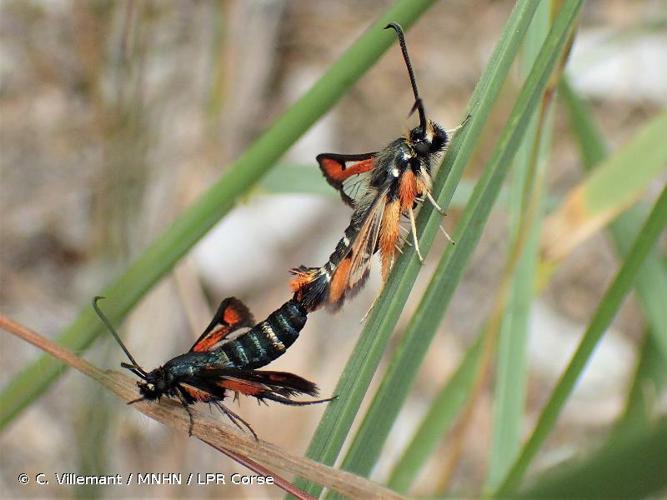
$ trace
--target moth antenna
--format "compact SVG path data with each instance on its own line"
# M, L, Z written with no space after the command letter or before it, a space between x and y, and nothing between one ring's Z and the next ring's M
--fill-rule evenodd
M133 364L128 366L125 362L120 365L129 369L143 378L145 378L147 374L139 365L130 353L122 341L109 320L99 307L97 303L100 299L106 298L101 296L97 296L93 298L92 305L93 308L100 319L104 324L124 351L128 358Z
M120 367L127 369L135 374L141 378L145 380L146 378L146 374L144 370L139 367L138 366L127 363L122 362Z
M403 30L398 23L393 22L388 24L385 29L393 28L396 32L409 75L415 99L415 102L410 114L416 110L419 112L420 124L422 130L426 131L427 121L424 106L419 94L415 76L408 52Z

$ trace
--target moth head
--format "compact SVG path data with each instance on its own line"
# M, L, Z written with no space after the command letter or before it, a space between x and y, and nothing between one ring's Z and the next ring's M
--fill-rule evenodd
M410 141L415 152L420 156L425 157L442 151L446 145L448 140L448 134L440 125L428 119L425 128L420 125L412 129L410 133Z
M160 367L146 374L142 381L138 381L137 384L141 395L143 399L152 400L158 399L169 390L170 384L170 380L168 372L162 367Z

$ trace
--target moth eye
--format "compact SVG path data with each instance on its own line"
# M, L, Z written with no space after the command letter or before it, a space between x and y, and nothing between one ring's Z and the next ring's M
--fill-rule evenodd
M421 155L424 155L428 153L430 148L428 144L424 142L420 141L415 144L414 147L417 153Z

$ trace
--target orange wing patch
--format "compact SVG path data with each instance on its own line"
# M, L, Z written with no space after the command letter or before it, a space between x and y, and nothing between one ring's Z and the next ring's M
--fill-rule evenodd
M208 402L216 398L215 396L207 392L185 384L181 384L180 387L187 393L196 401L203 402Z
M345 203L351 207L355 206L357 196L366 192L364 181L367 175L375 166L375 158L376 152L356 155L344 155L325 153L318 155L316 159L324 176L328 183L336 189Z
M418 193L418 190L416 178L411 169L407 169L401 176L399 188L399 197L401 201L401 209L406 210L411 209Z
M382 264L382 277L385 282L393 263L396 246L400 236L400 213L401 203L397 200L387 204L383 215L382 226L379 237L379 246Z
M348 256L340 262L335 272L330 285L329 302L331 304L336 304L342 299L347 288L351 266L351 258Z
M339 185L348 178L353 175L356 175L370 171L374 165L374 159L371 158L357 162L346 168L345 162L327 157L322 157L319 162L322 170L325 176L330 183L335 183Z
M266 388L263 384L246 380L225 378L216 384L220 387L237 393L241 393L245 395L257 397L266 392Z
M249 327L253 326L254 322L253 316L243 302L233 297L230 297L223 300L218 309L213 319L204 332L191 348L190 352L202 352L209 351L231 333L243 327Z
M225 309L223 317L225 322L230 325L238 324L243 320L243 316L244 312L238 309L237 307L230 306Z
M228 325L222 326L212 331L208 334L202 339L198 340L196 344L190 349L194 352L202 352L209 351L225 337L232 332L232 328Z
M302 270L293 270L294 278L290 281L289 285L291 289L294 293L298 293L304 287L311 284L317 277L317 268L313 269L315 270L310 269L301 271Z

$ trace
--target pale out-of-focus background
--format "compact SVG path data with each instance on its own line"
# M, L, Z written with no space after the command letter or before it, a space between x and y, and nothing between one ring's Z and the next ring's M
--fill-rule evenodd
M0 7L0 210L2 214L0 309L7 315L54 339L85 305L187 207L262 131L308 88L391 2L387 0L350 1L305 0L225 1L3 1ZM288 268L324 263L351 215L335 195L273 194L266 184L231 212L119 326L137 360L149 369L188 349L221 299L232 294L246 301L259 320L288 299ZM234 472L242 469L207 447L146 419L79 374L69 371L48 393L17 418L2 435L0 489L9 496L74 496L66 486L20 487L15 479L19 472ZM595 115L612 147L623 143L639 123L666 104L665 24L656 23L666 4L659 1L598 0L587 3L570 65L574 86L593 103ZM438 3L406 35L421 90L430 116L451 129L463 119L464 108L514 2L451 0ZM607 240L596 236L570 256L533 310L528 415L536 415L617 266ZM504 261L507 217L501 202L492 217L419 375L420 395L415 395L400 417L373 478L380 480L422 416L428 401L458 361L489 311ZM314 157L322 151L353 152L376 150L407 129L412 96L399 50L395 46L280 162L315 166ZM575 444L605 431L621 409L623 392L634 365L635 343L644 326L635 303L629 299L600 348L554 434L546 456L554 463L570 455ZM318 382L324 396L330 395L361 328L359 321L380 289L376 275L362 293L335 316L322 311L312 316L299 342L270 368L291 371ZM242 399L237 411L250 422L261 437L302 455L323 407L290 408ZM548 190L557 199L583 177L575 147L561 112L557 114ZM489 397L475 414L477 431L467 438L464 465L457 471L455 487L463 491L483 478L487 461L491 401ZM33 347L5 334L0 335L0 375L3 385L40 354ZM154 487L79 491L80 496L215 497L221 494L217 488ZM83 357L104 368L117 368L123 353L109 338L102 338ZM279 489L226 487L226 496L279 496ZM456 224L462 197L457 195L445 223L451 230ZM423 477L428 483L443 465L436 456ZM488 148L503 124L499 119L486 129ZM418 284L404 314L409 315L427 282ZM465 178L473 181L483 164L472 162ZM446 242L438 241L431 255L438 255ZM433 257L424 266L433 269Z

